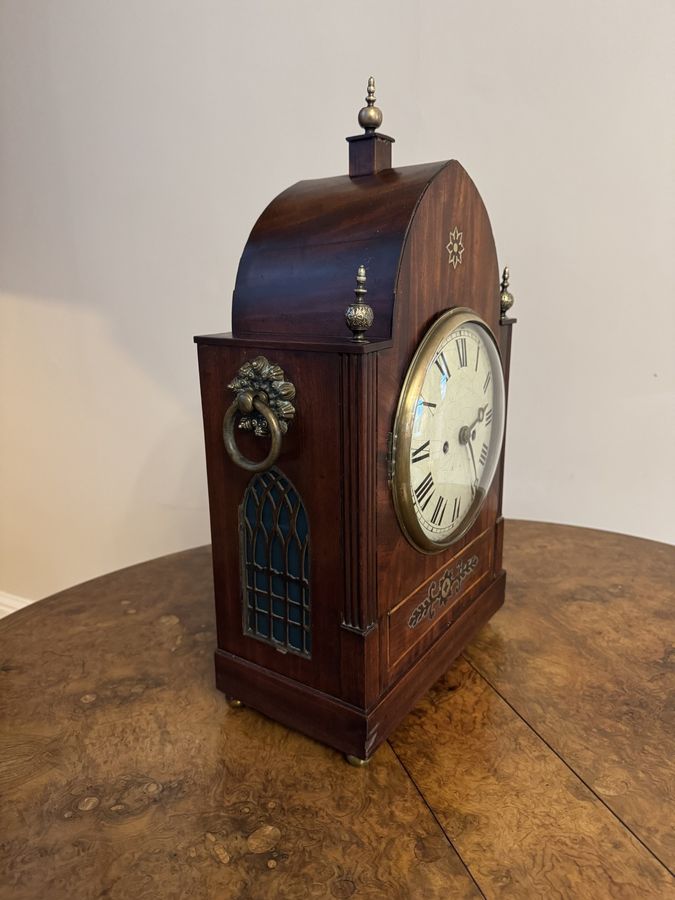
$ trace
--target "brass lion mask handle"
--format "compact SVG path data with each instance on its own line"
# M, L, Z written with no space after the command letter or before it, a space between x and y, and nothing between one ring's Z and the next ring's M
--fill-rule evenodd
M295 415L295 407L291 401L295 399L295 386L285 379L283 370L261 355L250 361L243 364L228 387L235 392L236 397L225 413L223 424L223 439L226 451L234 463L247 471L258 472L270 468L276 461L280 453L282 439ZM238 428L245 431L251 431L257 436L263 437L269 435L271 439L270 451L260 463L249 459L240 452L235 439L234 427L236 416L240 416Z

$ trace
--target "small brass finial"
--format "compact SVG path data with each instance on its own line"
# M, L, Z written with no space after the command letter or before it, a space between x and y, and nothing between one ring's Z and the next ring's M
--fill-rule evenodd
M508 290L510 274L508 266L506 266L503 271L501 286L500 302L501 318L504 319L514 302L513 294Z
M381 110L375 106L375 81L373 76L370 76L368 81L366 101L367 105L360 110L358 116L358 121L360 126L365 129L366 133L372 133L382 124L383 118Z
M373 309L363 299L367 292L366 285L366 270L364 265L359 265L356 278L357 286L354 291L355 299L347 309L345 315L346 324L353 334L352 340L356 342L367 342L364 333L372 326L374 319Z

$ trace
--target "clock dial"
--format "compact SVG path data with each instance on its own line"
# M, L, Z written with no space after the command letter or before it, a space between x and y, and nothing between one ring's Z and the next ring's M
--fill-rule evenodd
M494 338L487 325L467 310L452 310L435 323L422 341L408 373L399 404L394 435L395 444L394 499L399 519L408 539L421 551L430 552L441 550L465 533L475 519L492 482L500 456L504 424L504 388L500 357Z

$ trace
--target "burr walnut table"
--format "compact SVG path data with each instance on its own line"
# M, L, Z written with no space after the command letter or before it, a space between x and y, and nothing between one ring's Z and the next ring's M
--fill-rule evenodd
M245 709L231 709L214 686L212 655L215 644L209 548L186 551L111 574L44 600L0 621L0 898L18 900L261 898L466 898L470 897L637 898L672 896L675 858L673 704L675 693L674 611L675 551L669 546L597 531L526 522L508 522L504 561L509 574L506 605L363 769L350 768L339 754Z

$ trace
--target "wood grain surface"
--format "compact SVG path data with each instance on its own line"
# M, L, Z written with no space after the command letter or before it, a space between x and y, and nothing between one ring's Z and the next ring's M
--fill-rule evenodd
M213 684L214 625L210 552L202 549L178 554L107 576L51 598L0 621L0 793L0 898L8 900L72 900L104 897L113 900L191 900L251 898L361 897L406 899L412 896L480 897L470 876L387 745L368 768L354 769L337 753L249 711L231 709Z
M675 868L675 553L674 547L611 533L514 521L509 526L509 550L505 562L509 577L507 605L493 625L487 626L467 654L473 665L559 755L671 869Z
M338 754L247 709L231 710L213 684L214 625L210 555L205 547L149 562L69 590L0 620L0 899L5 900L228 898L453 898L476 897L633 898L674 896L673 880L666 867L673 822L673 728L667 714L672 688L673 549L636 539L558 526L508 522L505 531L505 564L510 574L506 605L363 770L348 767Z
M510 898L537 897L554 898L663 898L672 887L670 875L593 794L464 659L436 685L392 737L392 746L486 896Z

